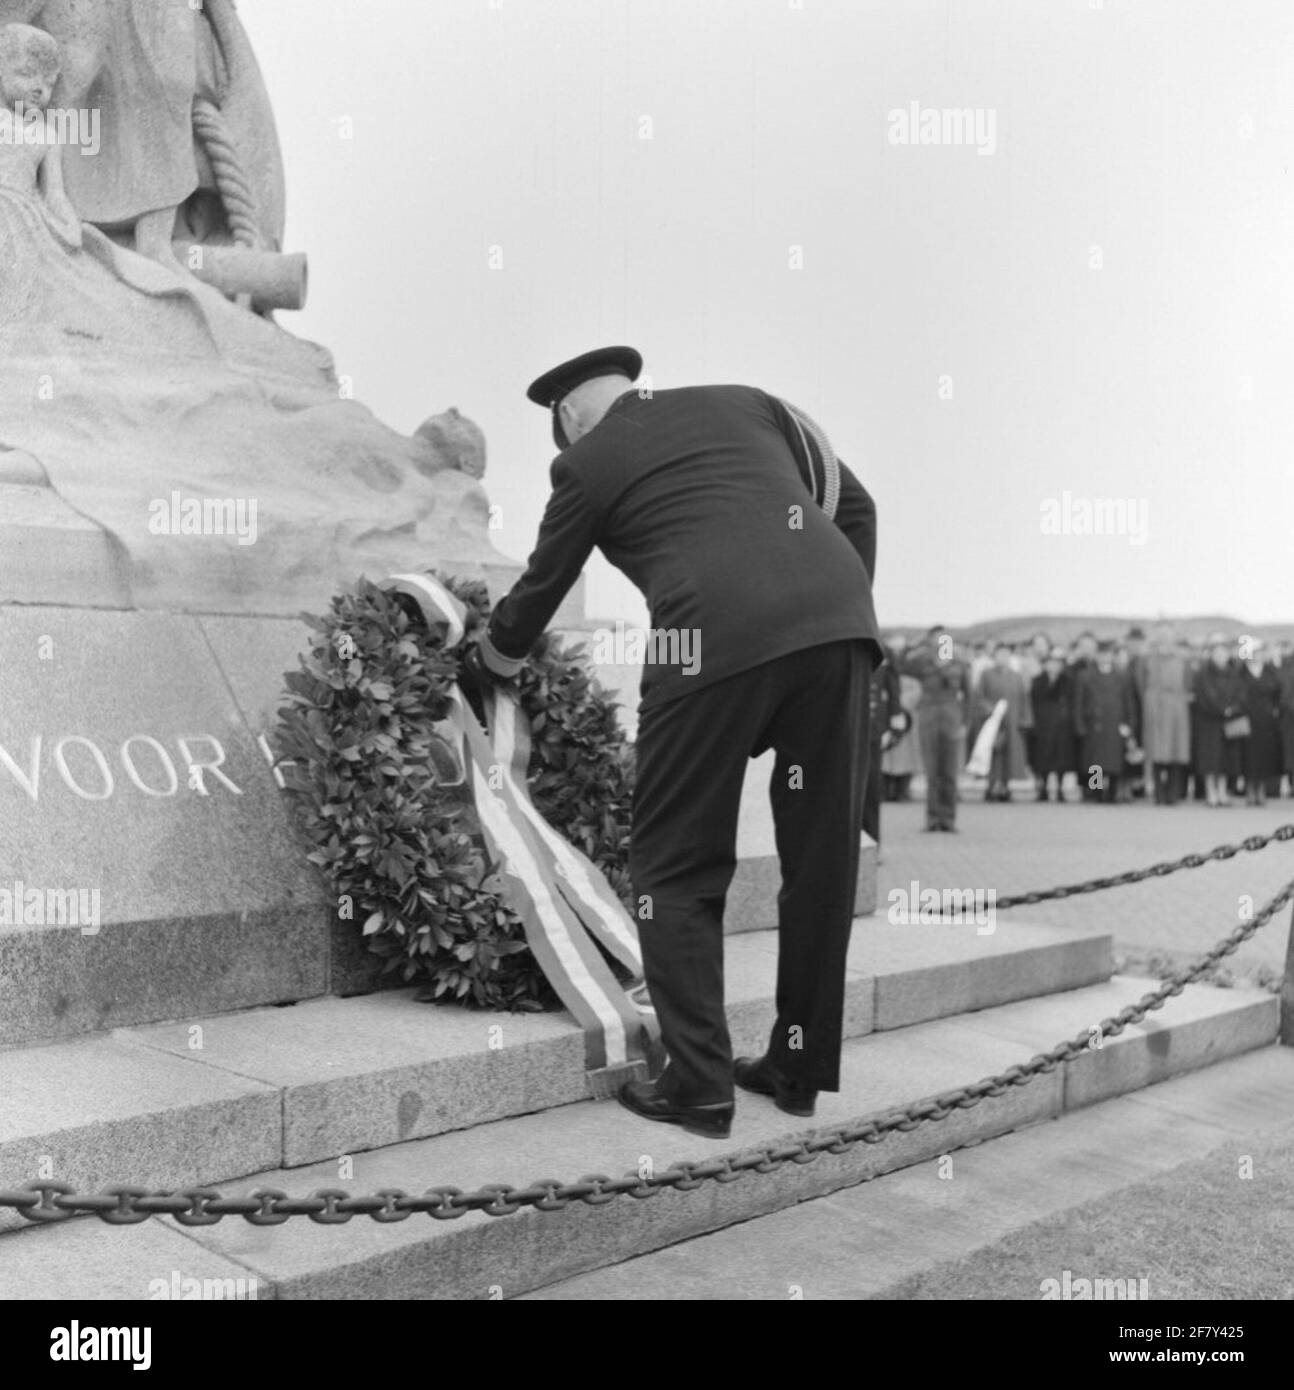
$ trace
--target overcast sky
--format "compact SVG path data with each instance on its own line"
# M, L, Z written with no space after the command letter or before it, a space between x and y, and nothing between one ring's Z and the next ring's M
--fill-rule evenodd
M1253 623L1294 617L1294 197L1294 4L1282 0L394 0L241 0L277 113L288 171L288 247L311 255L311 304L284 325L328 345L364 402L401 431L453 404L479 421L489 438L488 492L503 514L499 549L524 559L547 496L548 418L523 398L528 380L560 359L609 342L638 346L656 387L742 380L784 395L817 417L879 504L878 600L882 623L965 622L1011 612L1228 613ZM592 614L638 616L631 587L599 559L588 571ZM1123 498L1122 534L1081 535L1083 507ZM970 143L918 143L926 112L949 140L965 131ZM977 127L942 122L943 110L975 112ZM904 129L916 102L917 140Z

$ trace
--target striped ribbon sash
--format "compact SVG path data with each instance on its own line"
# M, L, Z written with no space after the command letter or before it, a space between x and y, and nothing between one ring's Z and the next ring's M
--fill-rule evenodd
M541 845L556 877L557 890L591 935L636 978L642 978L643 970L635 926L600 869L540 815L528 794L528 772L531 748L529 727L513 690L501 689L493 693L487 713L491 724L493 746L502 776L511 795L511 801Z
M640 979L643 972L634 925L598 868L539 815L528 794L529 730L512 691L501 690L486 697L487 734L460 693L455 692L446 721L459 736L470 788L484 838L503 882L507 902L522 921L527 943L549 982L585 1033L585 1065L589 1073L624 1073L615 1080L638 1074L658 1031L654 1013L636 1005L616 979L595 941Z
M643 972L634 924L598 867L541 817L529 795L530 728L513 689L499 688L482 696L489 734L456 687L445 722L460 752L484 839L500 876L508 904L522 921L527 943L549 982L584 1031L586 1066L594 1095L609 1094L620 1081L643 1073L647 1054L659 1037L659 1025L641 987L633 989L637 1003L617 981L598 944L640 982ZM382 587L413 596L430 625L443 624L445 645L454 647L463 636L465 614L459 601L428 574L403 574L385 581Z

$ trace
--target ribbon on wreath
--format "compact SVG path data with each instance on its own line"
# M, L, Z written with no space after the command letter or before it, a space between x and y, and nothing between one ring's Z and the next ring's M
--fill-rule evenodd
M458 687L453 688L445 721L462 756L466 786L476 810L482 835L503 887L503 896L522 922L527 944L556 993L584 1032L586 1069L594 1095L610 1095L623 1080L645 1075L648 1052L659 1039L659 1025L648 1003L638 1003L617 980L599 946L634 976L633 992L641 995L642 965L634 923L598 867L539 815L529 795L530 728L513 689L502 687L482 693L487 732ZM465 610L458 600L428 575L397 575L380 586L413 597L430 626L443 626L446 646L458 645L465 630Z

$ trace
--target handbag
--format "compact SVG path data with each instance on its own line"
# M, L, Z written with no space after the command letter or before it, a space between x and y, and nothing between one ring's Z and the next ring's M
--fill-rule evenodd
M1251 726L1249 717L1245 714L1224 720L1223 729L1224 737L1229 740L1248 738L1251 734Z

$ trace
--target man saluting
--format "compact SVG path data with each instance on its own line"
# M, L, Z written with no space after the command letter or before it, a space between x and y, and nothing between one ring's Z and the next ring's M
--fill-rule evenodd
M677 632L681 640L651 643L642 681L630 864L645 974L669 1062L655 1082L627 1082L619 1100L636 1114L719 1139L730 1133L735 1085L769 1096L789 1114L812 1115L818 1090L838 1091L845 967L856 884L867 738L869 678L881 651L872 595L877 515L872 500L807 416L759 389L734 385L638 392L630 387L643 366L637 351L617 346L587 353L542 375L528 388L529 399L549 409L559 454L551 466L552 492L525 573L501 602L467 664L480 678L513 678L596 546L643 591L654 632ZM771 747L777 755L770 789L781 868L777 1015L765 1056L733 1062L724 1008L722 926L726 891L735 868L738 812L746 762Z

